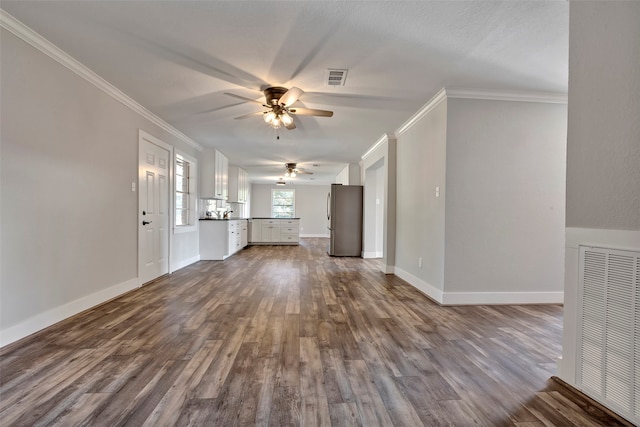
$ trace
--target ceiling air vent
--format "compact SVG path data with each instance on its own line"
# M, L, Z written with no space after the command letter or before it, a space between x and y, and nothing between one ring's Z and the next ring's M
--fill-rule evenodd
M330 86L344 86L345 84L348 69L327 69L325 85Z

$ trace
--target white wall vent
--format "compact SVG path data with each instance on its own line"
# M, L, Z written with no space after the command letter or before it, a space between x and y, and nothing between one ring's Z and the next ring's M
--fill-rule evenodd
M345 86L346 78L348 70L346 69L327 69L325 84L327 86Z
M634 423L640 425L640 312L640 252L580 246L578 304L578 345L577 386L585 393Z

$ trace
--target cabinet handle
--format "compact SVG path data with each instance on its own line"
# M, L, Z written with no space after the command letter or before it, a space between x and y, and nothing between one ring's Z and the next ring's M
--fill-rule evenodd
M144 221L143 219L142 224L143 226L152 223L152 221Z

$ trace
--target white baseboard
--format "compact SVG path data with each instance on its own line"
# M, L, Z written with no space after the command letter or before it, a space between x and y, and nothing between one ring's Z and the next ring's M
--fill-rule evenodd
M16 325L0 330L0 348L5 346L81 312L115 298L123 294L139 287L137 277L78 299L36 315Z
M564 292L444 292L432 285L400 268L395 267L395 275L404 280L441 305L497 305L520 304L562 304L564 299Z
M300 237L303 238L328 238L331 237L327 234L300 234Z
M172 265L171 273L172 273L181 269L196 262L200 261L200 255L198 255L191 258L185 260L181 260L174 265Z
M443 292L439 289L434 286L411 274L400 268L396 267L394 270L396 275L416 288L427 296L431 299L440 304L442 304L443 296Z
M564 292L557 291L555 292L444 292L443 295L442 305L503 305L540 304L562 304L564 301Z
M381 258L383 257L383 253L381 252L363 252L362 257L365 258Z

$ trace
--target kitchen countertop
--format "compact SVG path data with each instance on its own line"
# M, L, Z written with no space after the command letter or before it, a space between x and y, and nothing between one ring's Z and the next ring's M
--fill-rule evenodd
M285 219L283 220L292 219L297 220L301 219L299 217L291 218L283 218L265 217L252 217L248 219Z
M247 220L250 218L199 218L200 221L224 221L243 220Z
M300 218L299 217L291 218L283 218L263 217L253 217L249 218L199 218L200 221L221 221L242 220L263 219L275 219L292 220L290 219L296 220L300 220Z

